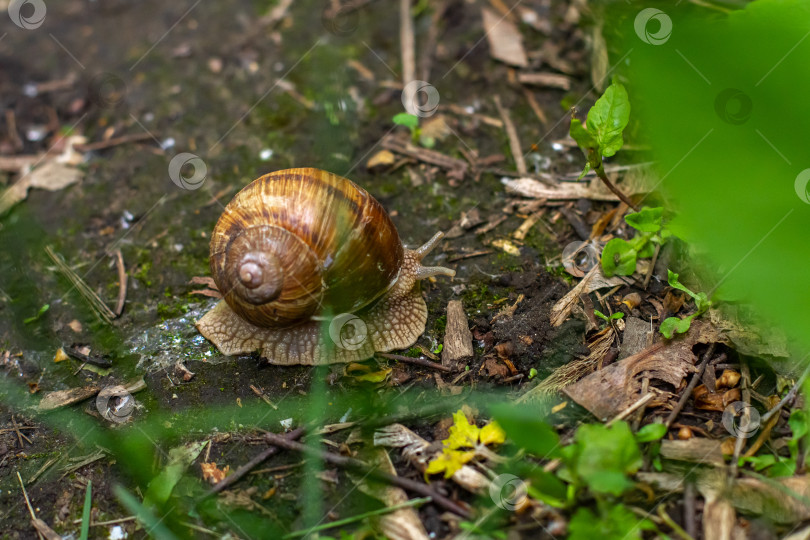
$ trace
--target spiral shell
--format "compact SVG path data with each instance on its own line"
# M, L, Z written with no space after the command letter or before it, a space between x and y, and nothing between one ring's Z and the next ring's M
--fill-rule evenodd
M380 204L364 190L345 178L315 168L301 168L278 171L261 177L242 189L226 207L213 232L210 249L210 264L213 277L226 302L235 313L256 326L271 328L292 326L311 319L360 310L382 296L396 281L402 265L404 253L399 236L392 222Z

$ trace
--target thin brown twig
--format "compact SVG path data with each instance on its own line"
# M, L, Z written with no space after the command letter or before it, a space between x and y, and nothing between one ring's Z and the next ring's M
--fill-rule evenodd
M417 106L416 99L415 88L408 84L416 79L415 42L413 23L410 10L412 5L410 0L400 0L400 35L402 66L403 71L402 75L403 79L404 92L403 101L413 106Z
M274 434L266 434L265 436L270 443L290 450L309 454L333 465L359 471L368 476L384 482L418 494L423 496L432 498L433 502L445 509L466 519L471 518L471 512L456 502L437 492L427 484L404 478L372 468L359 460L319 450Z
M116 306L114 312L117 318L122 314L127 294L127 276L121 249L116 249L114 253L116 260L119 282L119 291Z
M646 290L648 286L656 264L661 248L661 244L657 244L652 258L649 265L643 284L643 289Z
M453 370L441 364L422 358L413 358L395 354L383 353L377 353L377 356L392 360L421 366L440 371L449 373L453 371Z
M510 148L512 154L515 162L516 170L522 175L527 173L527 169L516 128L509 115L507 110L503 106L499 96L495 95L493 99L500 116L504 124L504 128L508 136Z
M685 405L692 392L699 382L706 367L714 352L715 346L717 344L711 343L699 366L697 371L693 376L678 402L666 420L665 425L669 428Z
M212 487L212 488L204 497L210 496L220 492L236 482L243 477L254 468L279 451L280 445L275 444L256 456L247 463L239 468ZM292 441L301 437L304 432L304 428L298 428L281 436L276 436L281 440Z
M75 150L82 152L86 152L104 149L132 142L137 142L143 140L150 139L152 136L148 133L136 133L138 134L125 135L104 140L85 144L78 144L74 146Z

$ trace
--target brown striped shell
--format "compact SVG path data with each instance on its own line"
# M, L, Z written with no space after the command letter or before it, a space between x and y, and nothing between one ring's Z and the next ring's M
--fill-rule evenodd
M213 232L210 248L210 264L213 278L231 309L244 319L259 327L274 328L291 326L315 318L355 312L369 305L382 296L396 281L402 265L404 253L398 233L382 206L364 190L345 178L315 168L300 168L279 171L262 176L241 190L226 207Z

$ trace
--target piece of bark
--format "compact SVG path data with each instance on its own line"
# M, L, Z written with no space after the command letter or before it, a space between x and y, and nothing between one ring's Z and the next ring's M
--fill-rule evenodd
M652 345L651 327L650 323L641 319L634 317L627 318L619 355L620 360L633 355L643 350Z
M603 369L591 374L563 390L573 400L587 409L598 418L607 419L616 415L638 399L641 385L640 377L645 371L650 379L658 379L678 388L686 375L694 371L697 358L691 348L698 343L708 343L720 341L718 334L712 326L704 321L693 321L691 329L685 334L670 340L656 344L641 352L612 364Z
M489 46L491 56L497 60L516 67L528 67L528 59L523 46L523 39L516 25L506 18L483 6L481 11L484 29Z
M101 387L97 385L89 385L91 386L79 387L70 389L51 392L45 395L36 408L40 411L47 411L52 410L88 399L96 394L100 391Z
M442 354L442 364L451 369L456 369L469 360L473 358L474 353L472 343L472 335L468 325L468 321L461 302L457 300L448 302L446 318L446 328L443 345Z
M554 200L566 200L587 199L601 201L618 201L617 196L611 192L596 178L590 182L562 182L554 186L549 186L529 177L522 177L502 181L507 193L520 195L526 197ZM641 192L641 190L627 185L623 182L620 187L628 196Z
M571 78L567 76L559 74L546 72L528 72L518 74L518 81L523 84L562 89L568 91L571 87Z
M721 449L722 445L721 441L712 439L694 437L686 440L662 440L660 451L662 457L666 459L713 465L720 467L725 465L723 454Z

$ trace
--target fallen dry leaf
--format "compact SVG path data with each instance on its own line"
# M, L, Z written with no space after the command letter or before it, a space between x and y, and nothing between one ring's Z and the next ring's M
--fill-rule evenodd
M494 58L509 65L520 67L528 67L528 60L523 45L523 39L517 27L506 17L500 15L485 7L481 9L484 30L490 49L490 55Z
M227 476L230 471L230 467L226 465L223 469L219 469L214 461L209 463L201 463L201 468L204 482L206 481L212 484L216 484L222 481Z
M563 390L569 397L587 409L598 418L605 419L612 417L628 407L638 399L641 385L640 378L644 372L652 379L658 379L678 388L686 375L696 370L694 365L697 359L691 349L695 344L716 342L719 338L713 327L704 321L697 320L693 322L689 332L674 339L656 344L641 352L621 360L587 376L581 380Z

